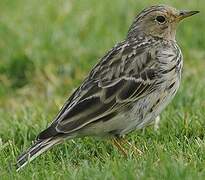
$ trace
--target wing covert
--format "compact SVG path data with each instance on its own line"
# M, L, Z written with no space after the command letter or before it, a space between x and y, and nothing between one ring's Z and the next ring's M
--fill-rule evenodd
M119 112L123 107L152 92L155 88L155 80L158 75L154 65L155 63L155 58L154 56L155 52L151 51L150 45L155 43L148 41L146 43L140 44L135 41L126 41L119 44L115 47L105 56L101 60L93 69L89 75L80 87L76 91L62 109L55 120L47 130L55 128L56 133L70 133L78 130L93 122L101 120L101 121L108 120ZM40 138L45 134L49 134L46 130Z

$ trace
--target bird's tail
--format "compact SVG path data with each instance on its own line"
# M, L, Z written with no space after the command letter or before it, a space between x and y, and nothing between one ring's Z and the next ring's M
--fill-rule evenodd
M51 148L53 146L59 143L63 139L59 138L54 137L46 139L42 140L39 140L27 150L22 154L18 157L16 165L16 171L18 171L23 167L29 162L30 162L40 155L44 152Z

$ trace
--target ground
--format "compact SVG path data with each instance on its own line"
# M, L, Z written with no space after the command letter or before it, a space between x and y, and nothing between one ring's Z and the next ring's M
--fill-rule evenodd
M145 7L152 5L148 0L143 1L135 0L105 0L101 1L93 0L53 0L35 1L17 0L13 1L5 0L0 2L0 109L0 179L114 179L151 179L205 179L205 110L205 90L205 50L205 25L204 20L205 4L204 0L188 1L155 1L155 4L169 4L180 9L200 10L201 13L188 19L180 24L177 33L177 40L182 49L184 56L184 68L181 86L174 100L161 115L161 122L158 132L154 131L152 127L129 134L126 138L144 153L140 156L132 156L133 151L129 148L130 156L125 158L105 139L89 138L77 139L58 146L34 161L18 173L14 171L13 165L17 156L31 144L37 134L47 126L55 116L59 109L66 99L83 80L93 65L117 42L123 40L130 24L137 13Z

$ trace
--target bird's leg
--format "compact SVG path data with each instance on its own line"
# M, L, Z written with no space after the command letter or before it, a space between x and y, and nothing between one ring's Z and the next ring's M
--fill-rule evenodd
M142 151L138 149L135 145L131 143L127 140L123 138L121 138L120 141L124 144L125 144L130 148L134 150L134 154L137 155L141 155L144 153Z
M139 150L136 146L132 144L127 140L123 138L114 138L112 139L113 145L115 145L117 147L120 152L122 152L122 154L126 157L128 157L128 151L123 147L126 145L130 148L134 150L134 154L137 155L141 155L143 154L141 150Z
M128 155L128 153L127 152L122 145L121 140L120 142L120 138L112 138L111 141L112 139L112 144L117 147L117 148L126 158Z
M160 116L158 116L155 118L154 125L154 131L158 131L160 122Z

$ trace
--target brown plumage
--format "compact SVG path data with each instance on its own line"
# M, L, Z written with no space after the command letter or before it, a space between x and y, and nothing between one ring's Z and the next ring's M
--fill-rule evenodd
M180 83L182 64L182 53L175 40L176 28L179 21L198 12L199 11L179 11L171 7L163 5L153 6L142 11L135 19L128 32L127 38L110 50L91 71L88 76L81 85L66 102L51 125L39 134L35 144L19 157L16 165L18 170L30 161L56 144L60 143L65 139L87 136L108 136L119 137L125 135L133 130L142 128L150 124L156 118L172 99L176 93Z

